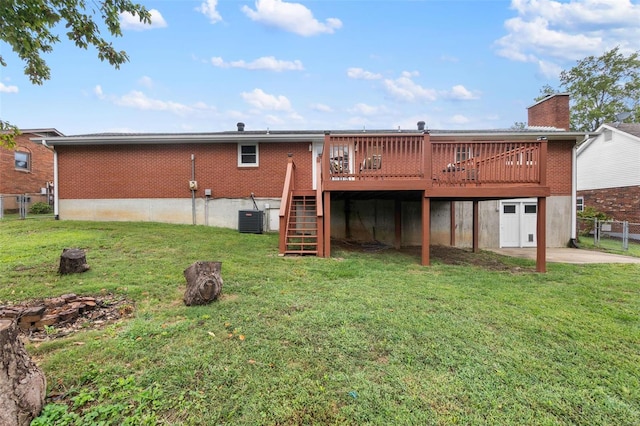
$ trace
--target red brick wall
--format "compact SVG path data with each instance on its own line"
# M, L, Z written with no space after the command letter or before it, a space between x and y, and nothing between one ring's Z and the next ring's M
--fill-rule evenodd
M584 198L584 206L593 208L610 216L615 220L624 221L628 221L634 223L640 223L640 186L633 186L631 187L624 187L590 190L578 191L577 195Z
M528 108L528 126L549 126L561 129L570 130L570 120L569 95L554 95Z
M31 171L16 170L15 165L15 151L4 148L0 148L0 194L12 194L39 193L41 188L46 187L46 182L52 182L54 173L53 166L53 151L37 143L30 141L29 138L37 136L29 133L24 133L16 138L16 150L31 153Z
M195 155L196 179L199 185L195 196L204 197L204 189L211 189L213 198L246 198L253 192L256 197L281 197L285 177L288 153L293 153L294 162L300 165L296 168L296 188L311 188L312 177L310 143L280 143L259 143L259 167L238 167L238 149L236 143L202 144L116 145L86 146L60 146L55 148L59 153L59 198L64 199L157 198L190 198L191 194L188 183L192 175L191 153Z
M551 195L571 195L572 171L572 148L575 142L572 140L567 141L549 141L547 151L548 160L547 163L547 185L550 187Z

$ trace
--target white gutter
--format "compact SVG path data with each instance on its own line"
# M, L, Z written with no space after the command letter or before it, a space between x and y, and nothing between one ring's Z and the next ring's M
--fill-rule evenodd
M59 208L58 185L58 156L57 151L48 145L45 139L41 140L42 145L48 148L53 150L54 158L53 156L54 179L54 216L57 221L59 218Z

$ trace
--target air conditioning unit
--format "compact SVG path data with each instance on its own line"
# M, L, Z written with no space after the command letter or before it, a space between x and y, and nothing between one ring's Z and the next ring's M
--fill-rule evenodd
M252 233L259 234L263 233L264 212L259 210L240 210L238 219L239 229L239 233Z

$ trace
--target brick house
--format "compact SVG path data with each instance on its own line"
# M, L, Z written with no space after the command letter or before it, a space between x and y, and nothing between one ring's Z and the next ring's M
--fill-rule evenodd
M634 223L640 223L640 168L638 164L640 160L640 123L608 123L602 125L596 130L595 135L579 146L577 153L577 201L580 208L589 206L619 221L628 221Z
M242 228L246 211L261 210L265 230L280 232L280 253L306 253L330 257L332 239L374 241L395 246L422 246L422 264L429 264L429 244L444 244L474 248L527 243L538 247L538 270L545 270L545 247L565 245L575 235L573 173L574 147L584 134L569 132L568 95L552 95L529 108L529 127L523 130L425 131L421 121L417 130L352 132L298 131L246 131L240 122L237 131L183 134L106 134L47 138L46 143L55 149L57 172L55 212L60 219L154 221ZM502 242L502 233L514 234ZM554 230L547 235L547 226Z
M52 189L54 178L54 154L52 148L44 146L38 139L64 136L55 129L22 129L21 134L17 136L15 149L0 148L0 194L4 210L10 211L17 209L16 195L27 195L31 203L38 201L47 201L47 191Z

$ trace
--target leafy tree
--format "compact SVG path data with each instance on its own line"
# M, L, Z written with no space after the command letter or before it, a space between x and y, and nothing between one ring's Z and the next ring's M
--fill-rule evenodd
M61 41L56 31L63 24L69 40L74 42L77 47L86 49L90 46L95 47L101 60L106 60L117 69L129 59L126 52L117 50L101 35L99 24L103 24L112 36L117 37L122 35L119 18L120 13L128 13L139 17L140 21L146 24L151 22L150 12L144 7L129 0L97 0L89 2L85 0L0 0L0 41L5 41L25 64L24 71L32 83L40 85L50 78L50 69L43 58L43 54L51 52L54 44ZM18 129L3 121L0 130L0 146L12 147L15 143L13 135ZM4 57L0 54L0 65L7 66Z
M14 126L7 122L0 120L0 148L5 147L11 149L15 148L15 138L21 134L18 128Z
M555 89L551 86L547 84L540 89L540 95L534 99L537 102L549 96L560 92Z
M33 84L41 84L50 77L50 70L41 54L51 52L54 44L60 42L60 38L53 32L56 26L62 22L67 30L66 35L77 47L86 49L91 45L97 49L99 59L107 61L116 68L128 60L126 52L117 50L101 36L97 18L99 14L109 33L115 37L122 36L119 18L120 13L129 13L139 17L140 21L149 24L152 18L146 8L129 0L112 0L92 1L88 8L86 0L1 0L0 5L0 40L5 41L26 65L24 71ZM4 59L0 54L0 65L6 66Z
M640 123L640 53L636 52L626 56L619 52L619 46L597 57L589 56L577 62L576 66L567 71L562 71L560 75L560 87L570 94L572 102L571 111L571 126L573 130L582 131L593 131L603 123L617 121L616 114L629 113L629 119ZM541 89L542 96L538 100L547 95L557 93L554 89L547 85Z

